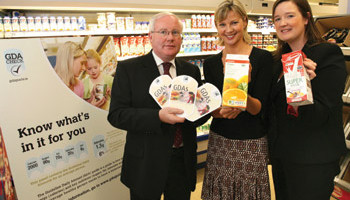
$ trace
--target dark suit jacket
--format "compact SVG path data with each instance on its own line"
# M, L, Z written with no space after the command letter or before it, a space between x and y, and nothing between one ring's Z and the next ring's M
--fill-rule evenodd
M298 106L299 116L295 117L287 114L287 108L284 79L283 76L278 83L277 78L282 69L282 64L279 59L276 70L272 95L273 107L273 123L276 129L270 135L270 139L272 150L272 156L299 163L322 163L336 161L343 154L346 149L342 124L342 109L343 105L342 98L346 76L345 59L339 47L335 45L326 43L311 46L306 44L302 50L306 56L318 64L315 71L317 76L311 81L314 103L313 105ZM288 46L283 53L291 52Z
M174 138L175 126L161 122L159 118L159 106L149 93L149 87L153 80L160 75L154 59L152 53L120 62L118 64L112 90L110 108L108 116L108 120L113 126L127 131L121 177L121 181L140 196L146 198L156 198L160 196L164 189L167 177L168 167L172 152L172 146ZM194 190L196 181L196 126L206 121L202 121L193 123L186 121L182 125L182 131L185 155L186 174L188 178L189 185L189 189ZM196 79L200 85L201 83L200 73L198 67L189 63L176 58L175 61L177 75L188 75Z

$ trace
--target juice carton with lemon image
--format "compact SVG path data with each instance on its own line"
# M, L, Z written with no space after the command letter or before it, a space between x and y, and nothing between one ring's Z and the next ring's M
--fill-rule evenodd
M224 82L223 87L222 106L235 107L244 110L246 109L247 100L248 86L249 66L250 64L248 55L232 54L227 54L225 63Z

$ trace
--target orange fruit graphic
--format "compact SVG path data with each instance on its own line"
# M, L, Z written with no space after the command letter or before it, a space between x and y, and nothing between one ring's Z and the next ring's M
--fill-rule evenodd
M236 79L232 78L225 78L224 80L223 91L233 88L237 88L237 87L239 84Z
M223 98L222 96L223 102L225 104L231 105L233 104L228 102L231 101L246 101L247 95L244 91L240 89L235 88L233 89L226 90L223 94Z
M243 82L248 83L248 75L245 75L241 77L238 82L239 84Z

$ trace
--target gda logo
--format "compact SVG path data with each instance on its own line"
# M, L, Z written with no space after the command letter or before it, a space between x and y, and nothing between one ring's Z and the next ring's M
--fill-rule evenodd
M9 49L5 51L4 56L7 69L13 76L19 76L24 72L26 68L25 67L23 55L22 51L21 51L17 49Z

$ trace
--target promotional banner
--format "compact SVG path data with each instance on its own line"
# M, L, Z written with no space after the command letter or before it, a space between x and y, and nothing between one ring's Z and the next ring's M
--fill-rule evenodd
M127 189L120 181L120 176L125 136L124 131L112 127L107 120L108 111L102 107L91 104L97 101L88 96L83 98L77 95L74 90L65 84L53 67L44 51L43 44L47 52L49 43L44 43L39 39L12 39L10 40L0 40L0 90L1 94L0 109L0 130L7 155L16 195L19 200L44 200L65 199L69 200L80 199L88 200L105 199L118 199L122 200L129 199L129 193ZM109 86L106 82L102 91L108 101ZM85 38L80 45L86 50L89 43ZM96 87L92 85L92 97L95 92ZM85 86L84 78L80 77ZM96 91L101 91L101 86ZM100 49L94 48L100 53ZM58 55L55 62L58 63ZM51 41L53 45L56 41ZM80 61L83 65L85 61Z

